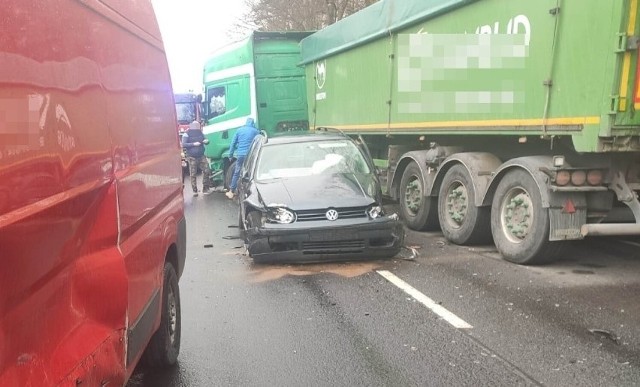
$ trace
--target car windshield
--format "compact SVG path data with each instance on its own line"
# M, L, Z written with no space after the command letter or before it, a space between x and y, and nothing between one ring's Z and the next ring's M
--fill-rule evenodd
M361 152L355 144L348 140L333 140L329 141L322 141L302 142L283 144L275 144L263 147L257 165L257 181L281 178L300 177L325 174L348 173L369 174L370 170Z

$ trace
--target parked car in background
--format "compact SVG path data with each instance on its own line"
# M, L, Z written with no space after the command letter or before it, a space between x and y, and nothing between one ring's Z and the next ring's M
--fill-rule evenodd
M268 137L263 134L256 137L244 165L239 184L239 226L250 255L256 263L273 262L314 262L387 258L392 257L398 253L404 240L404 230L396 215L386 215L382 207L382 193L373 162L366 149L350 138L337 131L325 131Z
M181 345L179 280L185 265L186 237L176 116L169 72L160 34L150 1L5 0L0 11L3 38L0 44L0 258L0 386L123 386L141 359L154 366L175 365Z

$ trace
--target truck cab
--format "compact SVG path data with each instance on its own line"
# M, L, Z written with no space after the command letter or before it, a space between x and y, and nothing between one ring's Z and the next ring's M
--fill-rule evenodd
M178 126L178 132L180 133L187 130L191 122L196 121L200 122L202 120L201 109L202 95L193 93L175 93L174 95L176 114Z

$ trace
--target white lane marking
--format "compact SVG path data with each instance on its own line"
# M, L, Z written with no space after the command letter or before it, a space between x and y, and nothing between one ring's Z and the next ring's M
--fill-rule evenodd
M377 273L421 303L453 326L460 329L468 329L473 328L472 326L434 301L401 279L390 272L385 270L379 270Z
M637 247L640 247L640 243L628 240L619 240L624 244L626 244Z

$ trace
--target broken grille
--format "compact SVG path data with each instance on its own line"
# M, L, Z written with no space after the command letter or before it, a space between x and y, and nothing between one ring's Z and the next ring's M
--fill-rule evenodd
M363 218L367 216L366 211L367 207L345 207L343 208L334 208L338 213L338 219L346 219ZM330 209L319 209L296 211L297 217L297 221L306 221L323 220L327 220L326 212Z

